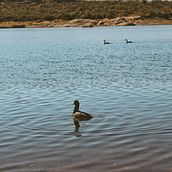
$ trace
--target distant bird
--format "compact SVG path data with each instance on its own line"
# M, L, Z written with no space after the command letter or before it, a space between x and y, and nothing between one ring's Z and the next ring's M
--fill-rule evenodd
M89 114L85 112L79 111L79 108L80 104L78 100L76 100L74 101L74 105L73 116L72 114L73 120L76 128L77 130L80 126L79 122L82 121L87 121L91 119L92 118L94 117Z
M134 42L127 40L129 39L125 39L126 43L132 43Z
M105 44L110 44L112 43L105 41L107 40L103 40L105 46Z

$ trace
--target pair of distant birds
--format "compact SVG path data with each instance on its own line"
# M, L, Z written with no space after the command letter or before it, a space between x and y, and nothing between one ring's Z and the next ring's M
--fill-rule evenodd
M85 112L83 112L79 110L80 104L78 100L75 100L73 104L74 104L74 108L73 113L72 115L73 119L76 129L79 129L80 125L80 123L78 122L83 121L87 121L91 119L92 118L94 117L89 114Z
M132 43L134 42L127 40L129 39L125 39L125 42L128 43ZM110 44L112 43L105 41L107 40L103 40L104 44Z

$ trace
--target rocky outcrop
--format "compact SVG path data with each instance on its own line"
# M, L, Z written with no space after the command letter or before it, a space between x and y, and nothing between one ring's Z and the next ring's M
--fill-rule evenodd
M72 20L67 24L74 27L82 27L80 26L85 27L92 27L96 25L97 25L97 21L96 20L88 19L76 19Z
M110 19L106 19L100 20L97 24L97 26L131 26L135 25L133 21L124 17L117 17L119 18Z
M83 27L85 28L97 26L133 26L137 24L139 24L143 21L141 17L142 16L128 16L126 17L119 17L112 19L93 20L91 19L79 19L69 20L62 20L58 19L51 21L42 21L42 20L26 22L1 22L0 24L0 28L19 28L30 27L35 28L54 27Z

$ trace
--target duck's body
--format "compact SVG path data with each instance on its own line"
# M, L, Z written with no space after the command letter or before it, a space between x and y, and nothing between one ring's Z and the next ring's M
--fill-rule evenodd
M86 121L92 119L90 118L94 118L89 114L84 112L78 111L79 112L75 112L73 115L73 119L74 118L78 121Z
M80 127L79 122L82 121L87 121L91 119L92 118L93 118L91 115L85 112L79 111L79 105L80 105L78 100L75 100L74 102L74 106L75 106L73 111L73 115L72 115L74 123L77 129L78 128Z
M125 39L126 43L132 43L134 42L127 40L129 39Z
M105 41L107 40L103 40L105 46L105 44L110 44L112 43Z

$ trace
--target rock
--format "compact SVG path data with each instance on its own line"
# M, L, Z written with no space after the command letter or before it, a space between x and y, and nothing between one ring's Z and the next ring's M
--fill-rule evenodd
M63 27L80 27L82 25L76 24L72 24L68 23L63 25L65 26Z
M125 23L120 23L116 25L118 26L135 26L135 24L131 22L123 22Z
M1 25L0 24L0 29L2 29L11 28L9 26Z
M16 25L11 25L11 28L25 28L25 25L23 24L14 24Z
M99 21L97 24L97 26L99 26L104 25L104 21Z
M97 24L97 26L131 26L136 25L134 23L128 20L124 17L117 17L119 18L111 19L106 19L100 20Z
M86 19L74 19L76 20L71 20L69 23L69 25L74 26L82 26L85 27L83 26L87 27L91 27L97 24L97 21L96 20Z
M15 24L11 25L0 25L1 30L2 29L11 28L23 28L27 27L23 24Z
M86 28L91 27L95 26L94 25L90 23L87 23L82 26L82 27Z
M113 22L116 26L117 25L121 23L125 23L129 21L127 19L122 17L123 18L119 18L119 17L115 19L113 19Z
M124 17L128 20L134 20L141 19L141 16L139 15L130 15L132 16Z
M97 23L97 26L113 26L114 24L112 19L104 19L100 21Z

